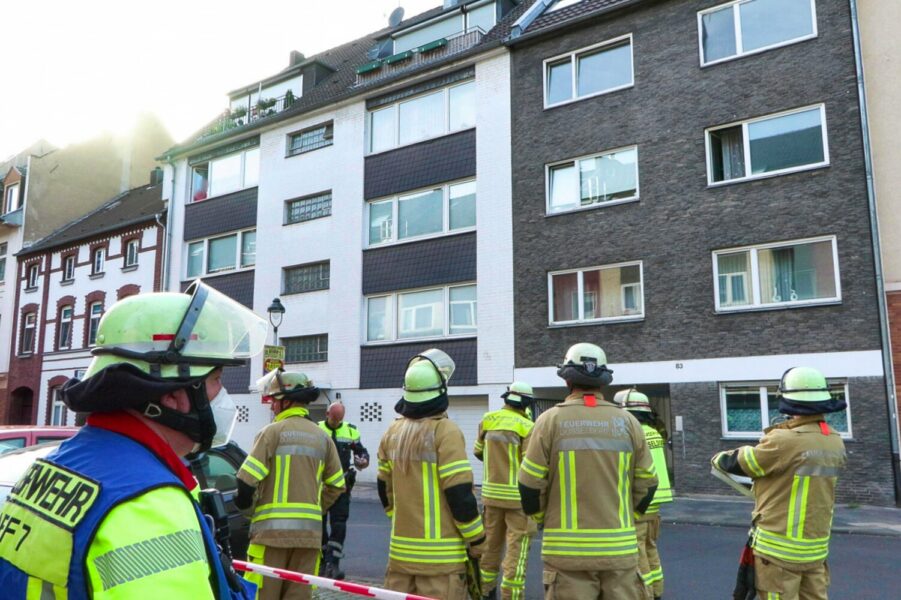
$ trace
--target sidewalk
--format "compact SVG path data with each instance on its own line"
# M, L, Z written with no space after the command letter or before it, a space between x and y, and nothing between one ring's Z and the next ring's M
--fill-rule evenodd
M707 496L697 495L677 497L673 503L663 507L661 512L663 521L667 523L708 525L749 528L753 502L736 496ZM871 506L836 505L833 523L833 533L863 534L901 537L901 509ZM359 481L353 489L353 501L379 502L375 484Z

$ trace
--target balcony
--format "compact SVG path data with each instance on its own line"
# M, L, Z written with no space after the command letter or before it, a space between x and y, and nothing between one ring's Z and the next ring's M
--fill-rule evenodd
M277 98L264 99L248 110L244 108L233 110L226 109L225 113L212 122L196 139L199 140L242 127L278 114L288 109L301 99L290 93Z
M6 213L0 216L0 223L9 227L20 227L23 223L23 208L21 207L17 209Z
M423 65L460 53L473 47L480 43L485 33L480 27L474 27L467 31L462 32L453 36L438 39L413 49L380 59L373 60L357 68L355 86L367 85L407 71L411 71Z

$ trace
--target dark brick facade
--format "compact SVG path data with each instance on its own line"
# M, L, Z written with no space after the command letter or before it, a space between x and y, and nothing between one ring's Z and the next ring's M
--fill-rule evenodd
M188 204L185 209L184 240L192 240L246 228L254 227L256 223L258 188L254 187L208 200Z
M704 68L699 65L697 12L721 1L678 0L643 4L512 47L512 117L514 276L517 369L555 364L572 342L593 340L603 345L611 362L644 362L738 356L878 350L881 346L849 5L839 0L817 1L818 38ZM838 305L727 314L715 313L712 251L719 249L824 235L836 235L843 300ZM719 187L707 187L705 128L820 103L825 105L830 167ZM568 327L548 327L548 271L588 267L643 260L645 316L642 322ZM638 146L640 201L550 217L545 216L545 164L633 144ZM548 109L543 106L543 60L627 34L633 35L634 87ZM696 438L683 465L677 451L676 476L683 475L682 491L724 491L707 475L709 455L722 447L716 382L673 386L673 412L698 422L685 430ZM852 457L842 494L875 504L893 501L888 446L875 441ZM863 439L885 440L886 428L884 380L877 378L852 385L852 418L857 439L848 449L862 448Z
M374 155L365 159L365 174L364 195L366 200L387 196L435 184L476 175L476 144L475 129L465 131Z
M373 346L365 346L361 348L360 388L398 388L402 386L406 366L410 358L419 352L432 348L442 349L455 361L456 369L452 379L452 385L478 385L477 339L462 339L460 340L444 340ZM453 395L453 386L449 392Z
M364 295L428 286L476 280L476 232L444 237L364 251L362 270Z

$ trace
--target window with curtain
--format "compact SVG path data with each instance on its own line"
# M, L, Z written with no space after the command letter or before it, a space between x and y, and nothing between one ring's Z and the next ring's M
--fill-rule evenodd
M643 317L643 301L641 263L633 263L586 269L572 272L552 273L550 279L552 305L551 310L551 323L616 320L617 319Z
M551 165L548 169L548 188L547 208L548 214L561 213L593 206L638 198L638 170L637 147L632 147Z
M256 251L256 230L250 230L242 232L188 243L186 250L186 277L191 278L238 269L250 268L255 265Z
M756 439L762 434L763 430L785 419L785 415L779 412L779 403L778 382L730 383L720 385L722 430L725 437ZM831 397L847 401L848 407L843 411L827 414L824 420L844 438L850 438L852 434L851 426L850 403L848 396L848 383L844 381L829 381L828 385Z

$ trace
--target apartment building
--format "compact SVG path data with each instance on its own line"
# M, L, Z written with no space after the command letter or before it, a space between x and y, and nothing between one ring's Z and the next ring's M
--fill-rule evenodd
M23 396L31 397L31 414L19 414L19 421L43 425L73 425L76 417L67 410L59 395L62 385L71 377L81 377L92 360L91 349L95 344L100 320L113 303L133 294L158 290L162 269L164 218L160 184L162 170L153 173L156 180L107 200L105 204L30 246L18 254L18 322L10 364L10 387Z
M0 178L3 203L0 213L0 337L0 423L31 423L29 416L35 414L36 407L33 389L26 386L14 387L7 381L11 356L15 354L16 336L20 326L17 306L24 304L18 294L18 281L25 276L22 265L16 258L19 252L96 208L112 197L145 183L149 172L155 167L155 155L172 144L172 139L155 117L145 114L128 133L121 135L104 134L92 139L58 149L45 142L38 142L0 164ZM46 274L43 267L39 275Z
M348 420L358 425L365 443L375 445L394 416L407 359L428 347L441 347L457 361L457 371L451 383L450 414L472 438L482 413L496 405L513 374L512 250L510 170L510 55L501 43L525 6L503 0L447 1L444 5L309 58L295 52L283 72L230 93L229 111L210 125L204 134L167 151L164 197L168 200L172 239L169 288L184 287L197 276L263 315L275 296L287 309L277 333L287 355L287 367L308 373L329 399L345 402ZM245 446L272 417L249 387L263 372L260 358L246 368L227 371L224 379L240 407L236 439ZM371 468L361 478L375 478Z
M709 473L708 460L716 451L754 441L779 418L776 390L783 372L792 366L811 365L826 373L832 393L848 401L848 409L827 418L845 439L850 461L838 487L841 500L881 504L894 502L887 394L874 255L850 6L845 0L674 0L666 2L615 0L537 2L514 23L511 38L513 229L516 350L515 377L530 382L548 399L566 395L554 367L573 342L590 341L604 347L615 376L612 390L634 385L649 395L672 435L671 464L675 486L681 493L724 493Z

